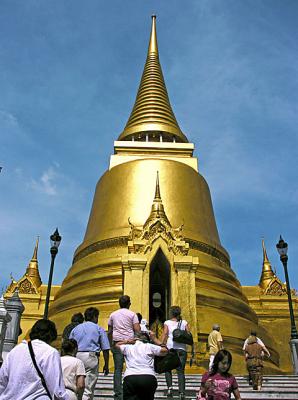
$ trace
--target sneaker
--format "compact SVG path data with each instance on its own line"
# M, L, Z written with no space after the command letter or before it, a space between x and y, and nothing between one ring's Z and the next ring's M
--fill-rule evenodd
M169 388L167 392L167 398L173 398L173 393L172 388Z

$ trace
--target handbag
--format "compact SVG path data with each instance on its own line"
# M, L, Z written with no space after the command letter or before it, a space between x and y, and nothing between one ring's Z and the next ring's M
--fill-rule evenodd
M170 371L177 368L177 367L181 366L181 362L177 352L175 349L170 349L166 355L167 356L155 356L154 359L154 368L155 372L159 374Z
M28 344L28 346L31 358L34 366L37 372L37 373L41 380L41 382L49 398L52 399L52 397L50 393L46 384L46 383L45 379L36 362L35 356L32 345L31 341L29 341Z
M193 345L193 337L191 333L185 330L182 330L181 327L182 321L179 321L178 326L177 328L173 330L173 341L178 342L176 343L181 343L189 345Z

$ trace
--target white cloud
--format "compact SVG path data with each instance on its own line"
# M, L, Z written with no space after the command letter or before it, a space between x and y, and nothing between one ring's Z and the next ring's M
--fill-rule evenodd
M43 193L50 196L55 196L58 194L57 189L56 181L58 176L58 172L53 168L55 167L50 166L47 170L42 173L41 177L37 180L32 179L30 186L35 190L41 193Z

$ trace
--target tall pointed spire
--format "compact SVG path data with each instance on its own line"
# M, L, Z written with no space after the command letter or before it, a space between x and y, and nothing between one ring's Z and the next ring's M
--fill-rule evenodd
M38 287L40 286L42 282L40 277L38 265L38 252L39 240L39 236L36 241L36 243L33 254L32 258L26 270L26 275L30 277L34 282L37 288Z
M264 239L262 239L263 259L262 273L260 278L259 285L260 286L265 289L271 281L275 276L275 275L272 269L271 264L268 258L265 246Z
M124 130L119 137L119 140L131 140L132 138L144 140L146 134L149 134L149 139L162 134L167 141L171 140L181 142L189 142L182 132L179 126L172 109L170 103L159 60L158 46L156 32L156 16L152 15L152 26L146 62L134 106Z
M269 265L267 264L271 265L270 264L267 254L265 246L264 239L262 239L262 243L263 255L263 265L265 264ZM271 266L270 267L271 269Z
M157 170L156 186L155 192L155 196L154 200L159 200L161 201L160 191L159 182L159 173Z
M165 221L170 225L170 223L166 215L162 201L161 194L160 196L159 176L159 172L157 171L156 183L155 190L155 194L153 202L151 209L151 212L144 226L150 222L151 221L162 218Z
M32 260L37 261L37 257L39 242L39 237L38 235L37 239L33 254L31 262Z

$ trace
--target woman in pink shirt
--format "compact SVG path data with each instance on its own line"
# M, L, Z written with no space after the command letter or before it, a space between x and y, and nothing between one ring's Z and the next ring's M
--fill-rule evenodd
M205 373L202 378L201 383L200 395L196 398L200 400L205 398L208 400L231 400L231 393L233 393L236 400L241 400L240 394L237 382L234 376L228 372L231 366L232 362L232 356L230 352L224 349L219 351L215 356L212 367L211 371Z

